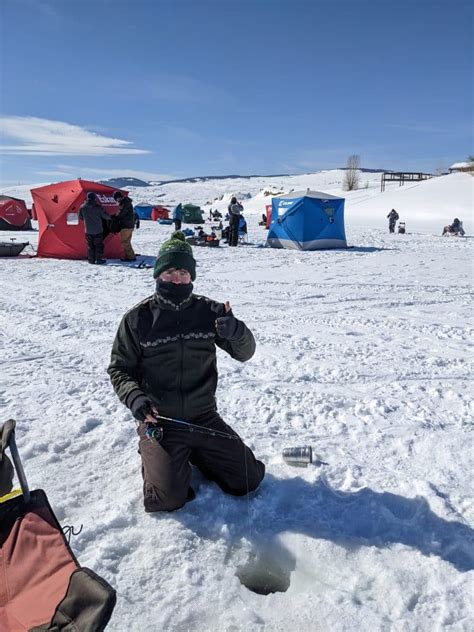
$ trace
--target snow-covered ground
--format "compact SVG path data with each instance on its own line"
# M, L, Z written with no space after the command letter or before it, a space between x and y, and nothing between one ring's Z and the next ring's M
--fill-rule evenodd
M18 420L17 440L31 488L44 487L61 523L84 528L71 543L81 563L94 569L118 590L118 602L108 629L119 632L146 631L262 632L346 630L473 630L474 508L472 502L472 282L473 238L440 238L441 227L457 214L472 231L472 178L463 174L377 193L374 186L348 196L346 223L351 250L303 252L262 248L266 233L256 222L262 210L248 198L250 244L234 249L193 249L198 262L196 292L227 301L256 334L257 352L249 362L241 365L219 351L219 411L266 463L267 475L259 490L249 498L231 498L196 474L197 498L177 513L148 515L142 509L140 464L133 420L114 394L105 371L117 325L126 310L155 289L151 271L46 259L0 259L2 358L1 416ZM144 221L133 239L139 253L153 256L173 228ZM222 181L189 185L169 185L175 200L204 202L220 196ZM311 445L321 462L304 469L288 467L280 457L284 447ZM395 206L410 234L387 234L385 215ZM261 194L272 182L234 186L226 192ZM278 592L261 596L240 582L252 587L265 583ZM297 176L294 188L317 187ZM37 232L14 235L35 243ZM439 206L450 201L450 209L442 216Z

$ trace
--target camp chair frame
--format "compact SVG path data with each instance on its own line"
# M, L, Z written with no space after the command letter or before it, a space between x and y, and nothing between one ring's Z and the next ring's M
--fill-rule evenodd
M248 242L248 227L246 219L241 215L239 220L238 233L238 243L243 244L249 243ZM243 224L245 228L241 228L243 219Z
M16 472L20 485L23 497L24 502L27 503L29 502L31 497L29 488L26 477L15 440L15 434L14 429L11 434L8 442L8 446L12 457L14 468Z
M239 228L238 238L238 242L241 244L244 244L248 243L248 233L240 230Z

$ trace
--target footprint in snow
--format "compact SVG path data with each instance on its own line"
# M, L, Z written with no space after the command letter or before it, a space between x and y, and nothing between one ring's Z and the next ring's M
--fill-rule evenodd
M99 426L102 425L102 421L98 419L94 418L88 418L80 428L80 432L85 433L87 433L93 430Z
M52 446L52 451L57 454L62 452L70 446L71 442L71 441L67 439L54 443Z

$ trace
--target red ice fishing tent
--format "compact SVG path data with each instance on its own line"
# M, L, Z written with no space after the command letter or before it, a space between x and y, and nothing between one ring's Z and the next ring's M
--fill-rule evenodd
M167 208L160 205L155 205L151 213L151 218L154 222L155 221L162 219L169 219L169 211Z
M37 252L38 256L46 257L72 259L82 259L87 257L87 247L85 237L84 225L78 218L79 209L85 200L88 192L95 193L100 204L112 216L120 210L112 195L117 189L99 183L78 179L37 188L31 190L34 206L38 221L39 235ZM124 255L118 234L109 234L104 241L104 257L109 258L120 258ZM121 191L126 195L127 191Z
M268 229L270 228L272 212L272 205L270 204L271 205L266 205L266 229Z
M16 231L23 230L31 230L31 223L25 202L23 200L4 195L0 195L0 230L12 230Z

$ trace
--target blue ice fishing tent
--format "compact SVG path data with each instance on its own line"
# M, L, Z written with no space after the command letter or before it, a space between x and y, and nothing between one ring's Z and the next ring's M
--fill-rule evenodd
M320 192L308 190L295 192L272 198L272 209L271 222L267 238L267 245L276 248L287 248L301 250L312 250L347 247L344 225L344 205L345 199Z
M139 204L134 207L135 211L138 215L141 220L151 220L152 218L152 214L153 206L145 202Z

